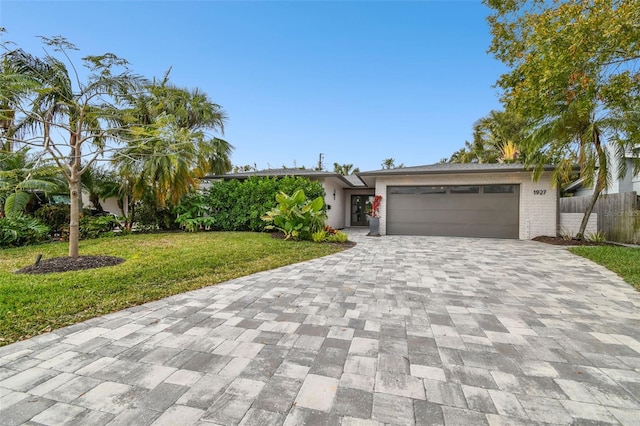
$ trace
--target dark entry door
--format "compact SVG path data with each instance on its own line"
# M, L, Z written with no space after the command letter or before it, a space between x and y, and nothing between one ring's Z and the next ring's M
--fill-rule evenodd
M368 195L351 195L351 221L350 226L368 226L368 222L366 214L366 204L372 197Z

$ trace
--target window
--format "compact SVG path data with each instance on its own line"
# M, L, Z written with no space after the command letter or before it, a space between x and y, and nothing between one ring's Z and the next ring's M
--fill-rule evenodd
M483 191L485 194L494 193L515 193L516 189L516 185L484 185L483 187Z
M389 193L392 194L417 194L418 192L418 187L413 186L409 187L409 186L405 187L401 187L395 186L397 187L389 187Z
M446 194L446 187L444 186L424 186L419 188L420 195L421 194Z
M451 186L450 189L450 193L453 194L478 194L479 192L479 186Z

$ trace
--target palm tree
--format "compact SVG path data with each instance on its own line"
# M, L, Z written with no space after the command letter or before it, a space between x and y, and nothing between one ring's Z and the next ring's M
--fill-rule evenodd
M336 162L335 164L334 162L334 173L340 174L345 176L348 175L358 173L360 172L359 168L353 168L353 164L340 164Z
M233 147L226 141L220 138L209 136L208 131L223 132L226 115L220 106L210 101L206 95L198 89L190 90L178 88L168 83L168 72L162 81L149 85L144 93L134 95L127 98L130 105L127 116L132 123L138 123L137 132L145 135L144 143L130 143L128 147L116 157L119 172L130 189L132 201L143 199L145 194L151 194L158 208L164 207L168 201L176 205L184 195L196 187L198 179L209 173L222 174L229 172L232 168L230 157ZM134 141L139 141L140 137L134 136Z
M554 173L554 180L559 183L566 182L572 173L576 158L580 169L580 174L584 181L585 186L593 186L593 193L584 215L576 239L582 239L591 213L601 193L608 186L611 176L607 150L603 148L606 142L612 146L611 152L620 158L619 178L627 173L625 154L632 150L634 140L627 137L625 128L634 117L624 114L612 114L604 118L598 118L597 100L586 97L567 106L554 116L550 114L534 127L525 142L529 150L539 154L530 158L527 165L535 167L536 174L541 173L543 166L548 163L549 155L566 159L557 163ZM636 174L640 167L640 162L636 158L634 166Z

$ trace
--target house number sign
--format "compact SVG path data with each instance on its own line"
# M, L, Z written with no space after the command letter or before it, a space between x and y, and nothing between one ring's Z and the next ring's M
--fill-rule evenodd
M545 195L547 191L546 189L534 189L533 192L534 195Z

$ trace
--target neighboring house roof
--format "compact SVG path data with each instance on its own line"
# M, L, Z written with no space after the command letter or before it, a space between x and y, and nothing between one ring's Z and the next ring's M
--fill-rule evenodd
M563 192L568 193L574 192L580 188L584 185L584 180L583 178L579 178L562 189Z
M319 170L292 168L283 168L281 169L268 169L256 171L251 171L235 173L230 173L222 175L208 175L203 178L206 180L223 179L227 180L232 179L246 179L253 176L264 177L275 177L298 176L316 179L323 178L331 178L338 179L348 187L364 187L366 186L362 180L356 176L344 176L337 173Z

